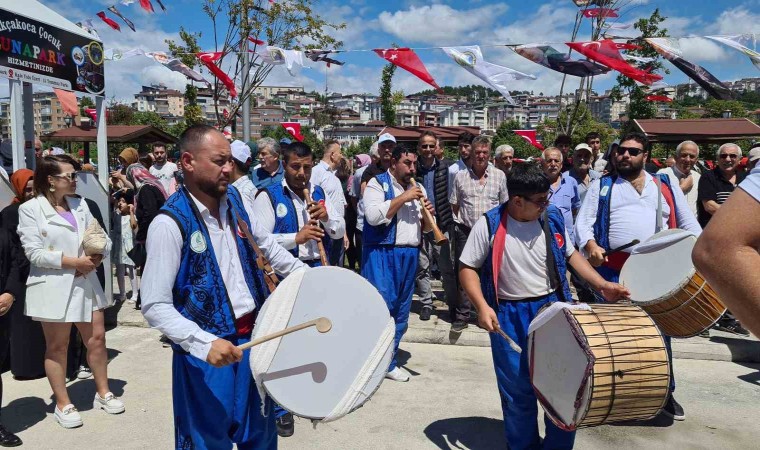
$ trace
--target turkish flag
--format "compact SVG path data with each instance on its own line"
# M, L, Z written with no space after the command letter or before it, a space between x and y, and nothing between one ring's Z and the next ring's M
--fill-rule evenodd
M113 29L119 31L120 31L120 26L113 20L106 16L105 11L101 11L96 14L99 18L100 18Z
M266 44L266 42L256 38L250 36L246 39L252 43L256 45L263 46L267 45Z
M645 97L645 100L651 102L662 102L669 103L673 101L672 99L664 95L649 95Z
M140 4L142 8L148 12L153 13L154 13L154 10L150 0L140 0Z
M644 70L639 69L627 63L619 52L620 49L631 49L631 44L618 44L608 38L600 41L582 42L574 42L566 43L568 46L582 54L591 60L597 62L613 69L630 78L640 82L646 85L650 85L656 81L662 80L662 76L654 74Z
M544 150L543 146L537 139L536 130L512 130L515 134L522 137L530 143L531 145L540 150Z
M373 50L377 55L395 65L411 73L440 91L440 88L427 70L422 62L413 50L406 48L393 48L389 49L375 49Z
M84 111L84 113L91 117L94 122L97 122L97 110L94 108L85 108Z
M582 11L583 17L591 18L595 18L599 17L604 18L618 18L617 9L601 8L592 8L590 9L586 9Z
M222 58L223 52L201 52L196 54L201 63L205 65L213 75L223 83L229 92L231 97L237 97L237 91L233 80L214 63Z
M302 143L304 137L301 133L301 124L297 122L281 122L281 124L286 131L297 140Z

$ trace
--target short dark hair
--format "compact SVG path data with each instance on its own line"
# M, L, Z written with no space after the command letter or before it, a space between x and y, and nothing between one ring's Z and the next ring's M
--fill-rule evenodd
M438 143L438 137L435 133L430 130L425 130L423 131L422 131L419 137L418 143L418 147L422 142L423 137L432 137L436 142L436 146Z
M619 142L621 146L623 142L631 140L641 143L645 152L649 152L649 148L650 144L648 138L643 133L637 132L630 132L622 136Z
M391 155L392 159L396 160L396 161L400 160L401 156L404 154L411 154L418 155L416 147L410 147L403 144L397 144L393 149Z
M594 139L601 139L601 137L599 133L597 132L589 132L585 137L584 141L585 141L587 144L589 140Z
M127 204L133 204L134 200L134 191L130 189L127 190L120 190L116 192L115 192L113 196L115 201L118 202L118 200L123 198Z
M151 148L154 149L157 147L162 147L166 148L166 144L164 142L158 141L156 141L151 144Z
M475 137L472 133L465 131L458 136L458 145L466 144L470 146L472 142Z
M220 133L216 128L203 124L197 124L188 128L180 135L178 145L180 152L183 153L190 151L191 152L197 148L202 142L205 136L213 132Z
M536 164L524 162L525 163L518 163L514 165L507 180L508 191L510 198L516 196L525 197L536 194L545 193L550 190L550 183L548 179L544 174L541 168Z
M33 188L36 195L43 195L50 200L50 184L47 177L61 174L61 164L71 164L76 171L81 171L81 164L68 154L61 155L51 155L38 158L33 180Z
M299 158L311 156L313 159L313 152L311 148L306 144L301 142L296 141L282 147L283 161L287 164L291 155L294 155Z
M555 139L553 145L556 146L566 144L570 146L572 145L572 141L570 136L563 134L559 134Z

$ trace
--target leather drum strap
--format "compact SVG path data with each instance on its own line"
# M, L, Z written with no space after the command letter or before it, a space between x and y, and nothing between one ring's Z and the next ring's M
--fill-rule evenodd
M263 272L265 281L270 292L270 293L274 292L279 282L279 281L268 260L264 255L264 254L253 238L248 226L238 215L236 215L238 226L240 230L242 230L251 246L256 254L256 262L259 269Z

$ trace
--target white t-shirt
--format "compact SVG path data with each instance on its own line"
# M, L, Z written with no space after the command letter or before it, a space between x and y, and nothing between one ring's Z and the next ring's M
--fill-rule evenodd
M739 187L751 196L756 200L760 202L760 167L757 167L751 171L751 173L745 179L745 180L740 183Z
M688 192L684 192L689 207L696 217L697 213L698 191L698 186L701 175L696 171L692 169L691 174L693 182L692 188ZM680 180L671 166L660 170L656 173L661 174L667 174L671 182L671 186L673 189L680 188Z
M538 220L527 222L520 222L509 216L507 224L507 232L498 281L497 298L510 301L517 301L549 294L553 291L547 269L547 251L545 234ZM460 258L461 263L474 268L480 268L486 261L492 242L491 242L485 217L481 217L476 223L472 229ZM569 258L575 250L573 246L567 244L572 242L566 229L564 244L565 255Z
M149 171L153 175L160 181L164 188L167 193L170 191L171 180L174 178L174 174L178 169L177 164L170 162L166 162L160 167L155 164L150 167Z

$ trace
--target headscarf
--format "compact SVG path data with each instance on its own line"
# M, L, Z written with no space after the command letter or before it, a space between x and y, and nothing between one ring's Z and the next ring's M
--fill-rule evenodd
M137 150L131 147L127 147L118 155L126 161L127 167L138 162L139 156Z
M367 166L371 163L371 157L367 154L359 154L355 156L355 157L358 162L356 169Z
M10 177L10 181L13 186L16 193L16 197L12 201L13 204L22 203L23 199L24 191L28 183L34 176L34 171L25 168L15 171Z
M140 163L136 163L129 166L126 174L127 178L135 187L136 193L135 197L137 200L137 196L142 187L146 185L150 185L156 187L161 193L166 200L168 196L160 181L153 175Z

